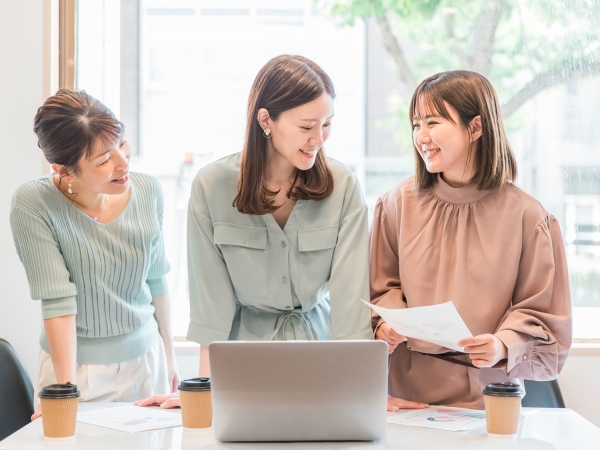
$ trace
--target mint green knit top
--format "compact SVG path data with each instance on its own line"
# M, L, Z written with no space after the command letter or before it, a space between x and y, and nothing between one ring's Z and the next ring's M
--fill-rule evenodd
M162 228L163 218L163 194L158 180L146 174L130 172L131 196L125 208L117 218L106 224L99 223L75 206L54 184L50 175L27 182L18 188L12 199L10 221L17 252L25 268L32 299L41 300L43 319L76 314L77 362L87 364L107 364L120 362L141 356L151 349L159 336L151 297L168 292L165 276L171 268L165 256ZM43 331L39 343L44 350L49 351L46 337Z

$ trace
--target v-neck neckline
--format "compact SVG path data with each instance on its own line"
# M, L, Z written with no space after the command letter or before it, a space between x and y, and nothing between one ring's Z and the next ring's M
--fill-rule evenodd
M302 214L306 205L307 200L297 200L283 228L278 224L274 217L270 212L264 216L275 225L276 229L280 230L285 235L286 230L298 226L299 218Z
M65 203L74 208L76 212L86 218L93 223L98 225L104 227L108 226L120 220L124 216L126 212L130 207L133 202L133 198L135 194L134 186L132 181L130 188L130 194L129 198L127 202L117 217L106 223L100 222L92 217L86 213L77 205L73 201L68 198L61 192L59 188L54 182L53 177L54 173L48 174L48 180L53 187L57 195L61 197Z

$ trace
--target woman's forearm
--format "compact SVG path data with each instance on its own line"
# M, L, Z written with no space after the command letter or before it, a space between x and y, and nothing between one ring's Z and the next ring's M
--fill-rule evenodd
M174 347L171 323L171 318L170 301L168 293L163 294L152 297L152 305L154 306L155 310L154 316L157 322L160 335L164 343L166 358L174 360Z
M200 345L200 358L199 377L210 377L210 369L209 354L209 350L207 346Z
M76 315L69 315L44 320L44 324L45 332L57 382L62 384L68 382L76 384L76 359L77 351L76 328Z

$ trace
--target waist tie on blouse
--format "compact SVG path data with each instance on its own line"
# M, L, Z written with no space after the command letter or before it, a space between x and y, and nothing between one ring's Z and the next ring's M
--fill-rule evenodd
M274 331L269 338L270 341L276 340L280 333L282 333L283 339L281 340L287 340L286 338L285 327L289 324L291 324L294 331L294 339L297 339L293 322L293 318L296 317L300 323L306 330L308 340L318 340L318 335L310 318L306 313L295 311L286 311L277 318Z

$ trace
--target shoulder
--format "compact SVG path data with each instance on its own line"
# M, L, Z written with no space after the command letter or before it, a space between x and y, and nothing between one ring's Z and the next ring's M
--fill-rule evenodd
M240 171L241 153L236 153L220 159L206 166L199 171L192 182L190 203L196 210L202 214L213 217L226 217L233 210L238 211L231 206L237 193Z
M500 189L497 195L499 199L504 200L503 203L515 213L521 216L524 228L527 229L533 229L541 223L546 221L546 219L550 214L537 199L523 190L523 189L512 183L509 183Z
M201 169L197 174L194 180L194 185L200 184L204 186L221 185L230 185L233 183L236 187L239 177L240 171L241 153L236 153L215 161Z
M396 184L392 189L379 198L377 204L386 207L391 207L401 203L408 198L417 198L430 193L430 189L419 191L415 188L414 176L405 179Z
M48 175L26 182L17 188L13 195L11 203L11 208L17 207L31 211L42 210L46 210L51 203L53 203L52 197L59 192L55 192L56 188L53 184L51 177Z
M152 193L162 193L162 187L158 179L151 175L146 173L138 172L130 172L130 176L133 187L134 186L138 189Z
M360 184L354 172L340 161L327 157L327 164L330 169L331 170L334 182L334 189L341 189L353 191L356 189L360 189Z

